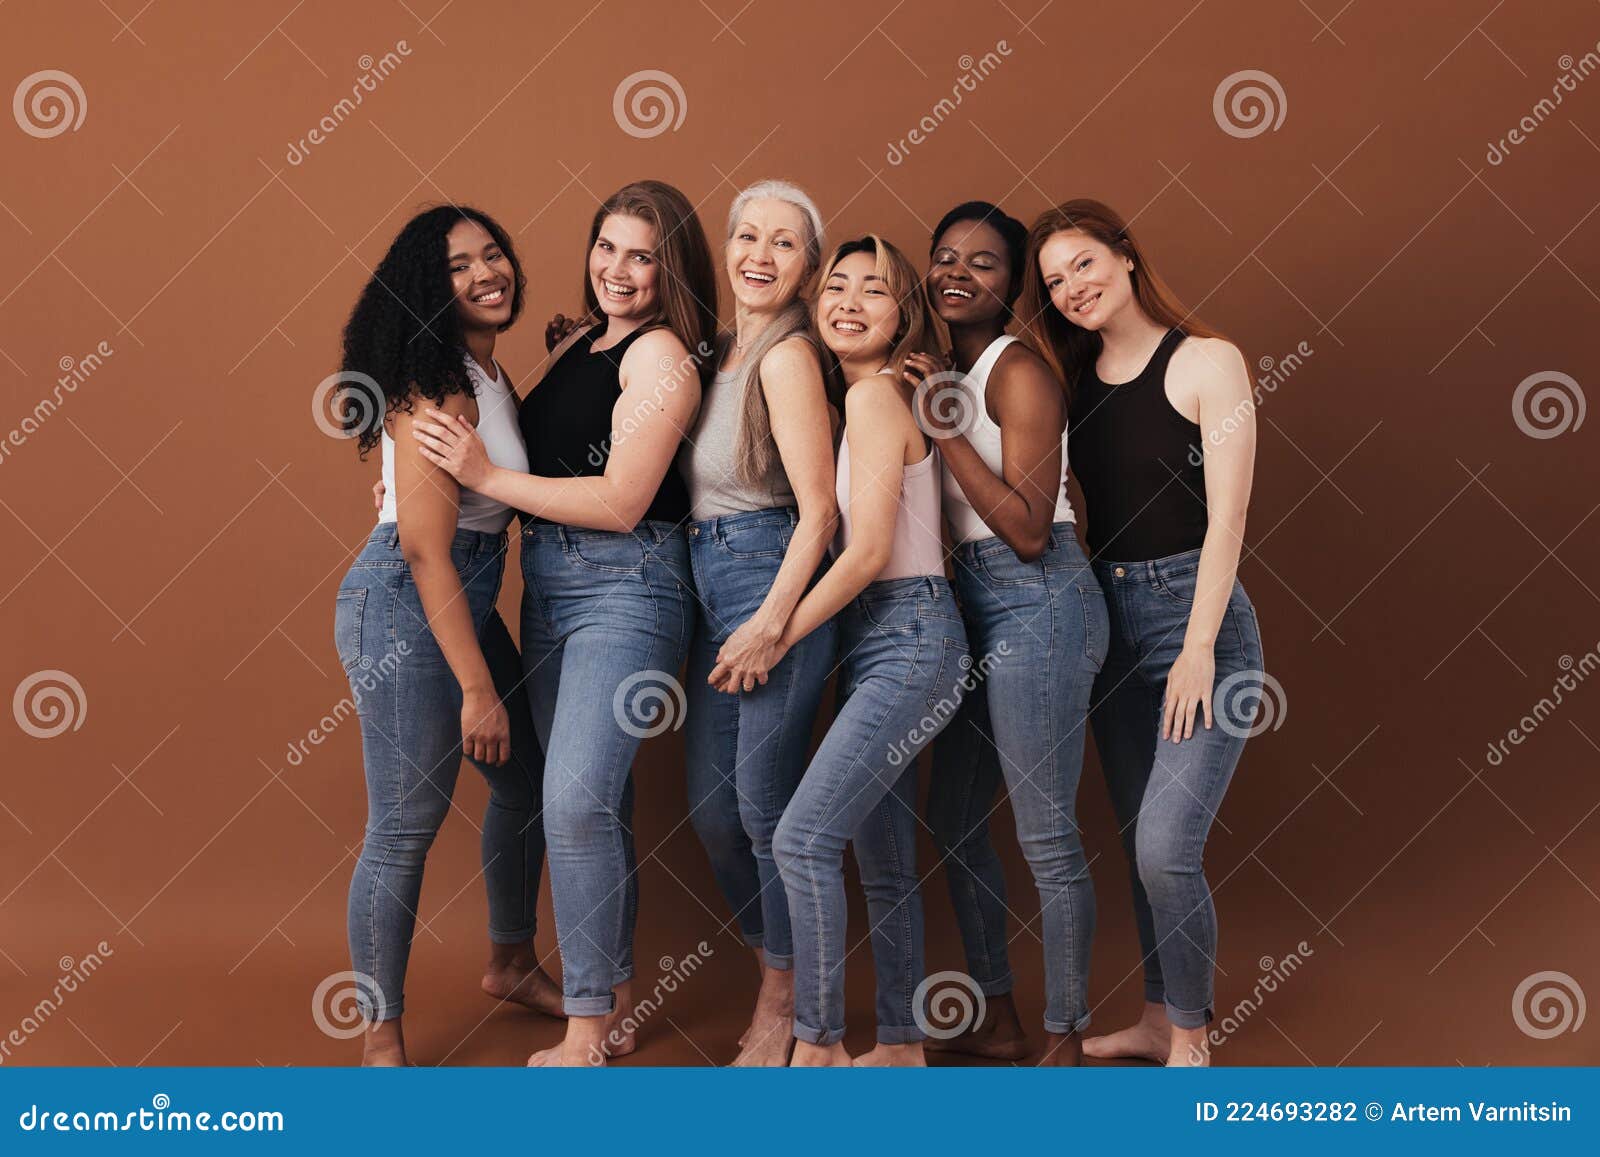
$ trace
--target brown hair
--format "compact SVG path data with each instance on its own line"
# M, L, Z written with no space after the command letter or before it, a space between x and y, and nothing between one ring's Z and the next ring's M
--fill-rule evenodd
M929 306L923 276L897 247L874 233L840 244L821 271L818 285L825 285L837 265L844 259L857 253L871 253L875 259L875 273L895 297L899 311L899 322L887 362L897 378L902 374L907 357L914 352L941 354L947 339L943 323ZM842 412L844 386L836 358L823 345L831 398Z
M683 342L698 365L702 379L710 374L717 323L717 280L709 245L691 201L675 187L660 181L646 180L625 185L599 205L591 226L586 253L592 252L605 218L612 215L634 216L653 226L657 236L653 255L659 267L660 316L654 324L666 326ZM602 324L605 319L586 268L583 291L589 323Z
M1040 250L1053 236L1064 231L1081 231L1133 263L1130 275L1135 302L1153 321L1167 328L1181 328L1185 334L1200 337L1222 336L1192 317L1156 272L1121 216L1104 203L1090 199L1073 199L1042 213L1028 231L1022 295L1017 308L1024 339L1036 350L1063 382L1069 403L1080 375L1094 364L1102 347L1101 335L1073 324L1054 306L1039 267Z

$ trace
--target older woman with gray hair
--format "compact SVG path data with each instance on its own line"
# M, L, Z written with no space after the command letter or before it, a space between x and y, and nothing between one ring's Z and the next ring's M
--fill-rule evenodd
M794 607L820 576L837 522L831 412L806 294L819 266L823 244L822 216L808 194L788 182L769 180L752 185L733 199L723 261L735 304L734 325L718 342L717 369L678 459L691 496L690 559L701 610L688 661L687 766L691 818L746 942L755 950L762 977L756 1008L734 1065L785 1065L792 1044L793 948L786 894L771 853L773 832L804 771L812 724L836 656L832 624L815 631L773 665L772 660Z

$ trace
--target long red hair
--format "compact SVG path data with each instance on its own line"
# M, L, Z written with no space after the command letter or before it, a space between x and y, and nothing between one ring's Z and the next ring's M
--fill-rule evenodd
M1091 199L1074 199L1045 211L1034 222L1027 235L1023 290L1016 309L1024 338L1053 369L1065 386L1069 402L1082 372L1093 367L1103 345L1099 334L1073 324L1053 305L1038 264L1041 249L1056 233L1081 231L1132 262L1130 278L1136 303L1154 322L1167 328L1178 327L1191 336L1216 337L1222 336L1190 315L1160 276L1120 215L1104 203Z

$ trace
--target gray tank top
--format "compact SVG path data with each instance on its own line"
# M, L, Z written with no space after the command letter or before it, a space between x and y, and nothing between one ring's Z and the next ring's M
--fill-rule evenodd
M741 484L735 473L743 398L741 370L717 373L703 394L699 415L680 451L677 465L689 489L691 516L695 521L777 507L793 507L797 502L780 461L776 461L765 484L752 487Z

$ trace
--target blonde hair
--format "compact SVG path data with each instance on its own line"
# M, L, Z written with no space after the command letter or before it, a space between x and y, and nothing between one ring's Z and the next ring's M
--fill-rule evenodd
M825 283L842 260L857 253L871 253L875 260L874 272L895 297L899 311L899 322L888 358L888 365L897 378L903 372L908 356L915 352L942 354L948 338L943 323L929 306L923 276L896 246L874 233L840 244L821 271L820 282ZM830 352L825 364L836 403L842 405L843 384L837 362Z

